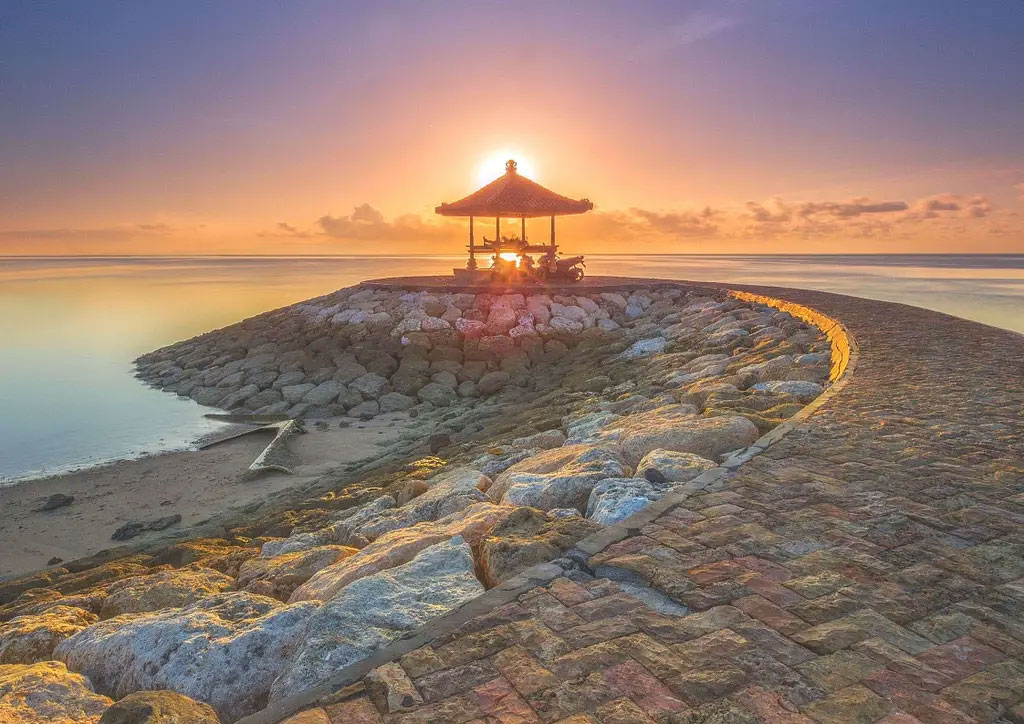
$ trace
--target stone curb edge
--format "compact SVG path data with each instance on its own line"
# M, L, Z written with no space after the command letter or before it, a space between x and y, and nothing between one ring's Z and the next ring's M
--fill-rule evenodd
M778 298L729 289L728 293L735 298L777 308L819 328L832 343L833 354L831 378L833 382L824 392L790 418L748 446L732 453L723 464L706 471L680 489L652 503L642 510L581 540L562 557L583 562L614 544L639 534L642 529L673 508L685 502L692 494L721 484L744 463L774 445L806 420L846 386L856 366L859 350L854 338L840 322L811 308ZM535 565L448 613L417 628L367 658L344 667L319 685L269 705L260 711L238 720L235 724L277 724L293 714L319 703L360 680L372 670L391 662L458 628L472 619L516 600L521 594L550 582L566 571L560 566L551 562ZM689 287L706 285L678 283Z

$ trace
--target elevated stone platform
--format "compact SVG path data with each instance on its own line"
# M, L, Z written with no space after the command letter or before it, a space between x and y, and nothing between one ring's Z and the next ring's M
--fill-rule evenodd
M914 307L811 291L729 286L804 306L839 321L859 348L842 380L774 443L703 490L653 510L647 518L608 532L603 545L582 546L579 563L593 578L550 566L504 587L362 664L337 674L331 687L281 702L247 721L276 723L301 710L292 724L509 722L838 723L1024 722L1024 336ZM370 284L453 291L441 279L376 280ZM582 283L615 289L654 282L596 277ZM627 582L623 589L649 592L635 599L609 578Z

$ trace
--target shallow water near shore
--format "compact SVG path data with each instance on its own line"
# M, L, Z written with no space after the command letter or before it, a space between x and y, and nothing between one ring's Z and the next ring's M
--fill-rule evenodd
M145 352L252 315L376 277L447 273L464 260L454 256L360 257L148 257L0 258L0 480L1 484L150 453L187 448L195 439L219 426L202 416L211 409L144 386L133 377L132 359ZM674 255L593 255L588 258L589 274L719 281L819 289L924 307L1024 333L1024 255L838 255L834 256Z

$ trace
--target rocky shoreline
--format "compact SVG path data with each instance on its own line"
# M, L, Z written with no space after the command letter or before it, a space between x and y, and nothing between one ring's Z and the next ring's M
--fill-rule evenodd
M48 721L96 722L113 703L137 692L165 688L209 705L222 722L231 722L305 689L534 564L557 559L601 527L621 520L695 478L795 414L827 386L832 349L823 332L779 309L737 299L717 290L654 283L624 292L595 290L572 295L474 294L354 287L262 315L143 356L137 362L141 380L234 413L289 416L334 426L402 411L418 423L380 459L341 467L285 501L270 502L223 524L221 535L68 564L0 585L0 718L12 690L32 690L51 707Z

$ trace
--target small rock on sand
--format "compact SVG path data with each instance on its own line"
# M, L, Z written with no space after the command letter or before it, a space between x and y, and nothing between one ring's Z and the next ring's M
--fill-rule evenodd
M74 496L61 493L55 493L48 498L45 502L38 510L41 511L49 511L70 505L74 500Z

